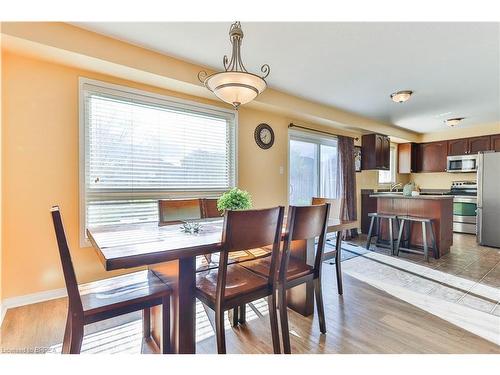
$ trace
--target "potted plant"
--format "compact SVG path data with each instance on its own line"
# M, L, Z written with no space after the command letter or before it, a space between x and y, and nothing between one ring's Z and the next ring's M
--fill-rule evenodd
M226 210L241 210L250 209L252 206L251 196L247 191L241 190L236 187L225 193L218 199L217 203L217 207L219 211L223 212Z

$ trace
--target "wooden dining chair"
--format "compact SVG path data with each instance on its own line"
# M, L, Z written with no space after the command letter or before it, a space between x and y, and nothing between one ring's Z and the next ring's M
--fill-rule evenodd
M200 198L201 213L201 217L204 218L221 218L223 214L222 212L218 210L217 205L218 198Z
M322 292L321 276L324 250L330 209L330 203L320 205L306 206L290 206L288 212L286 235L284 240L279 269L278 288L278 301L284 353L289 355L291 351L288 322L286 290L313 280L320 330L322 334L326 333L326 324ZM295 258L291 251L293 241L302 241L316 238L319 237L313 266L306 264L304 260ZM264 258L244 263L244 267L251 271L264 276L272 266L268 259Z
M67 318L62 349L63 354L80 354L84 333L84 326L90 324L136 311L143 310L143 336L145 340L151 339L150 320L150 307L162 305L162 330L161 353L170 353L170 299L171 291L170 287L157 277L152 271L146 270L85 284L78 285L63 225L60 211L58 206L53 206L51 212L69 301Z
M276 300L276 290L277 270L280 247L282 226L284 213L284 207L278 207L267 209L257 210L229 211L225 212L219 268L198 273L196 279L196 297L215 312L216 337L218 353L222 354L226 353L226 349L224 325L224 312L238 307L264 297L268 297L269 314L271 326L273 349L276 354L280 353L279 333ZM270 266L267 273L259 275L248 270L239 264L228 264L229 254L238 251L257 248L272 245L272 254L270 258Z
M163 199L158 201L159 225L164 225L179 224L187 220L194 220L202 218L202 210L199 198L194 198L192 199Z
M228 264L234 264L256 259L262 257L268 256L272 253L270 248L260 248L256 249L253 249L235 252L233 252L229 255ZM202 218L221 218L223 214L217 207L218 198L200 198L201 214ZM246 304L233 309L228 315L231 326L234 326L245 323L246 319ZM219 253L212 253L204 255L206 262L197 262L197 271L204 270L218 267L219 261Z
M311 204L313 205L330 204L330 215L329 217L333 219L341 219L342 212L344 204L344 199L340 198L336 199L319 197L313 197L312 200Z

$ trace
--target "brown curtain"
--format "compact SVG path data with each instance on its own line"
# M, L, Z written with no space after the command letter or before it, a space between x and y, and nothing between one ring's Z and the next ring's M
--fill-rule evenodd
M338 136L338 152L339 156L338 160L339 166L339 183L340 187L339 191L339 195L344 201L343 210L340 217L344 220L357 220L357 205L356 201L357 197L356 190L356 178L354 152L354 139L350 137ZM347 239L357 236L357 230L355 229L345 231L344 238Z

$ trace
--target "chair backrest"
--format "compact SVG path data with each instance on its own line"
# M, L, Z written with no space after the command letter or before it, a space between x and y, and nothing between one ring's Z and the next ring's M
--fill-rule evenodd
M308 206L290 206L288 212L286 235L283 247L283 255L281 259L280 270L279 276L281 281L286 281L288 262L290 256L292 241L313 239L319 237L314 264L314 271L319 275L321 270L322 258L324 251L327 230L330 210L330 203Z
M277 266L279 255L284 213L284 207L280 206L273 208L256 210L226 211L224 217L224 223L222 237L222 245L220 254L216 302L222 305L224 298L228 260L230 252L252 249L272 245L271 260L271 265L268 277L268 282L273 288L277 277Z
M197 197L192 199L167 199L158 201L159 223L161 225L175 224L187 220L193 220L202 218L200 201Z
M75 273L63 225L60 210L58 206L53 206L51 209L51 213L55 232L65 281L67 291L69 300L70 311L74 313L79 313L83 314L83 309Z
M344 199L340 198L336 199L325 198L319 197L314 197L313 196L311 205L317 205L329 203L330 205L330 215L329 217L333 219L341 219L342 212L344 204Z
M222 217L222 212L218 210L217 205L218 198L200 198L201 206L201 214L202 218L218 218Z

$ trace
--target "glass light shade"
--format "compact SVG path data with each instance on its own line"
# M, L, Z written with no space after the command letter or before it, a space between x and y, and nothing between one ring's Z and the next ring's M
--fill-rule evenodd
M453 127L459 124L464 118L451 118L453 119L449 119L445 120L445 122L448 126Z
M406 101L409 100L412 94L412 91L408 91L410 90L406 91L402 91L391 94L391 98L394 102L401 103Z
M264 79L254 74L243 72L221 72L209 76L205 81L206 87L214 93L219 99L236 107L247 103L251 101L266 89L267 85Z

